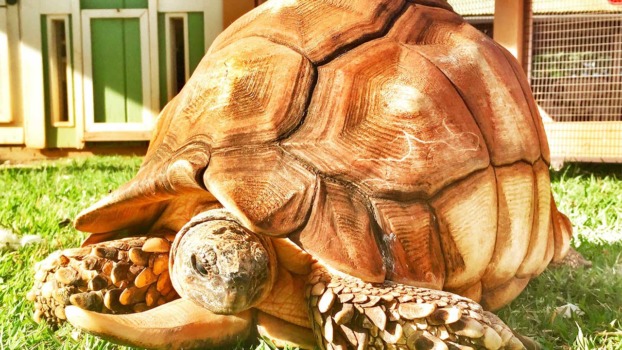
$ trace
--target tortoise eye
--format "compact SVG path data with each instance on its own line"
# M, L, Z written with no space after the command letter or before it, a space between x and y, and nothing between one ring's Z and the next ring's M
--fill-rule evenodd
M193 268L200 274L206 276L208 275L209 266L205 266L204 262L198 256L192 253L191 258L191 263Z

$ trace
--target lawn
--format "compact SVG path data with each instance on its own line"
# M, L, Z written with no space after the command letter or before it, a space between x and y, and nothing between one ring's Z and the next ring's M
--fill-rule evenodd
M548 270L532 282L522 296L498 313L511 327L536 339L547 349L622 349L622 165L572 165L552 174L553 189L560 209L570 217L577 233L573 243L580 252L594 263L594 268L574 270L563 268ZM76 331L68 325L54 332L44 325L39 325L31 320L33 305L24 298L32 284L34 263L55 250L79 245L84 236L71 228L70 221L79 211L132 177L141 162L139 158L98 157L85 160L64 160L21 167L0 167L0 227L19 235L35 234L42 237L43 243L30 245L14 251L4 249L0 253L0 349L111 349L124 348ZM581 311L566 318L556 313L556 308L569 304L576 305Z

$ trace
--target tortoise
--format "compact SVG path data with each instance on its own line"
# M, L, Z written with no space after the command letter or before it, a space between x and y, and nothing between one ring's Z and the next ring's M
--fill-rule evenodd
M551 261L559 261L567 254L572 230L569 220L558 211L550 191L548 146L541 119L521 67L508 51L465 22L445 0L281 0L270 0L232 23L215 41L183 89L161 112L143 164L133 179L78 215L74 227L90 234L80 249L57 253L38 266L38 281L30 297L38 302L37 318L66 319L78 327L114 340L147 347L221 346L245 337L252 328L280 344L327 348L520 348L534 344L512 332L488 310L495 310L512 301ZM142 312L125 315L107 315L83 309L113 313Z

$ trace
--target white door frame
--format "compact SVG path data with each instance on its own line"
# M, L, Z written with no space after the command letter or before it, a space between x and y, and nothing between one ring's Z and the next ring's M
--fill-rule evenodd
M142 110L143 123L95 123L92 73L91 18L139 18L140 33L149 33L149 9L103 9L99 10L81 10L82 31L83 75L84 73L83 88L85 125L84 140L88 141L148 140L154 123L154 118L152 110L153 93L151 83L158 80L153 74L154 70L151 69L150 54L150 41L146 35L141 35L141 68L143 105Z
M172 41L170 20L173 18L178 19L182 19L183 23L184 58L185 76L185 80L188 81L190 76L189 67L189 44L188 21L187 13L164 13L164 19L165 47L166 69L167 98L170 102L176 94L173 90L172 61L172 55L174 54L171 50L171 45Z
M10 123L12 120L10 85L11 84L9 62L9 49L8 34L7 9L5 6L5 0L0 0L0 123Z
M204 41L205 51L207 51L214 40L223 30L223 5L224 0L219 1L215 0L205 0L201 1L187 0L157 0L157 11L161 13L197 12L203 12L204 32Z

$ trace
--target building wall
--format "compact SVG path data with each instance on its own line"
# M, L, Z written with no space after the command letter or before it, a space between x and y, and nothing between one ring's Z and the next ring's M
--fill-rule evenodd
M7 5L5 0L0 0L0 145L24 145L32 148L83 147L86 142L148 140L155 119L159 111L196 67L213 40L226 26L261 2L244 0L56 0L20 0L17 5ZM55 21L64 23L66 42L59 43ZM169 73L179 60L184 60L184 72L173 77ZM186 50L183 54L172 53L171 42L178 42L182 36L185 44L175 46L179 50ZM177 23L183 23L183 35L169 34L170 28L180 28ZM65 91L69 98L66 104L60 103L62 96ZM110 56L120 51L126 52L118 57ZM58 60L68 63L59 69ZM55 54L66 49L66 56ZM124 47L116 48L119 43L127 42ZM59 110L66 115L58 118Z

